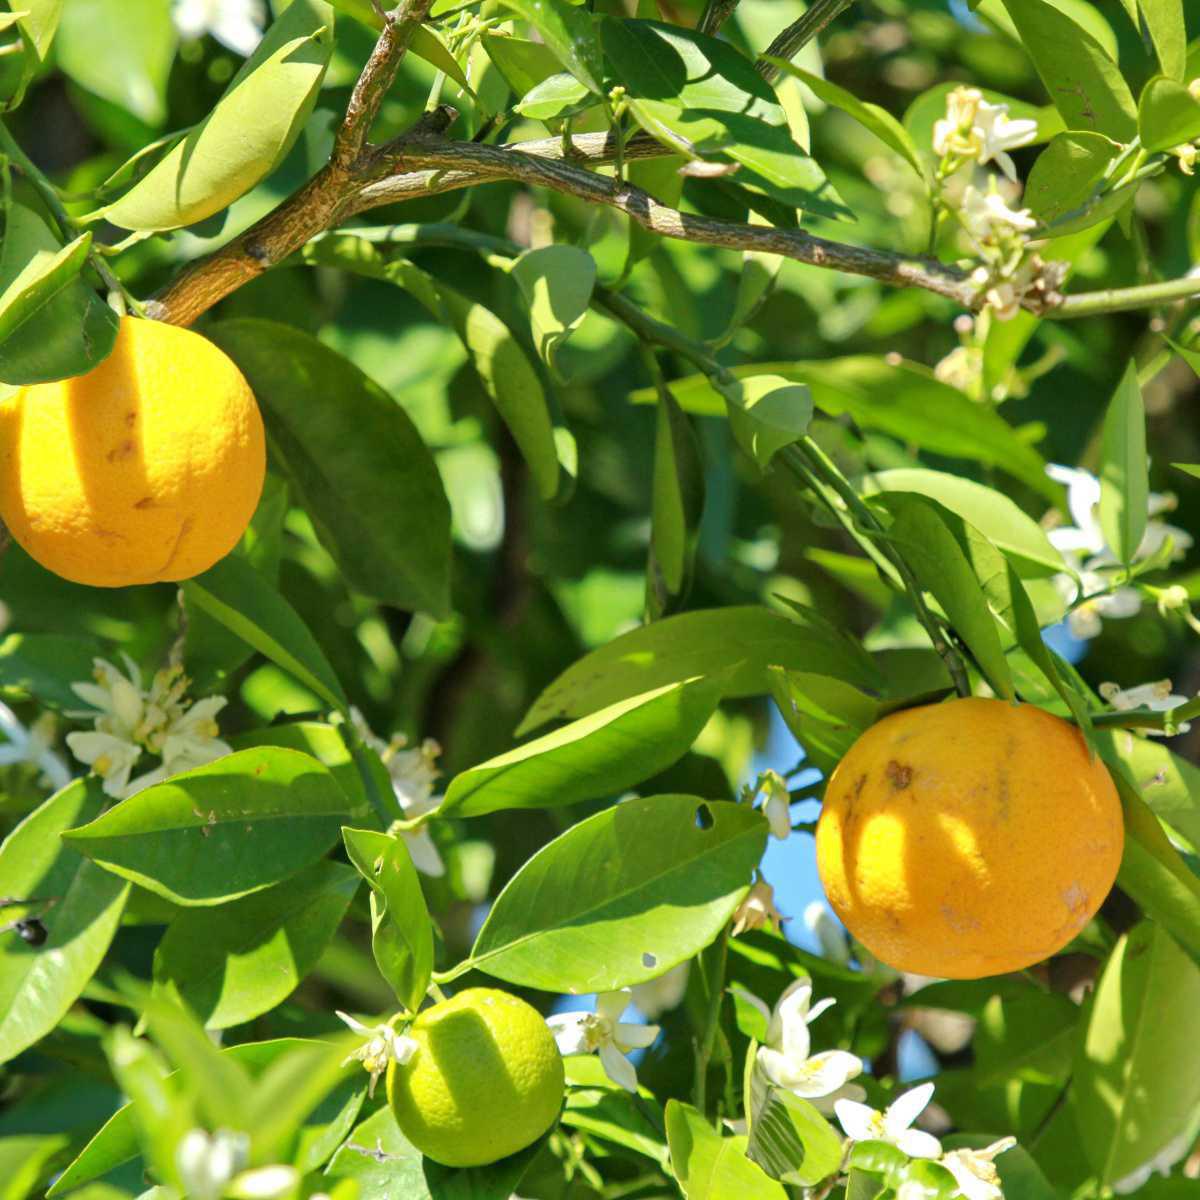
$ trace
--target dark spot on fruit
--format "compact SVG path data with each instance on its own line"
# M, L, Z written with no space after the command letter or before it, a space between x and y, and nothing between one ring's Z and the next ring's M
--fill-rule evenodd
M136 443L133 438L128 438L119 445L109 451L106 457L108 461L113 463L125 460L135 453L136 449Z
M155 500L153 496L146 496L134 504L135 509L144 510L155 506Z
M906 789L910 785L913 775L913 767L890 760L885 769L886 776L893 789L898 791Z
M126 427L132 429L136 423L137 417L136 409L127 412L124 419Z

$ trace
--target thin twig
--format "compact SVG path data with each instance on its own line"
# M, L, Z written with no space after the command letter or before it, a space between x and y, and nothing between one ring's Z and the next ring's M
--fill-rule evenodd
M708 4L698 28L701 32L715 36L737 7L739 0L708 0Z
M758 71L769 81L776 79L781 71L778 65L769 61L769 58L790 59L837 17L850 6L853 0L815 0L802 17L782 31L772 42L756 64Z

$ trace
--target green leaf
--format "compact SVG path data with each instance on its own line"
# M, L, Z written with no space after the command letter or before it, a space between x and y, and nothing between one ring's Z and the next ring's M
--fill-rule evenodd
M785 1200L788 1192L746 1156L747 1139L743 1137L723 1137L701 1113L691 1106L672 1099L666 1105L666 1126L673 1171L687 1200Z
M553 122L582 113L598 103L596 95L569 73L561 72L547 78L529 90L518 104L514 105L514 111L535 120ZM544 249L566 248L559 246L551 246Z
M1200 968L1178 948L1167 932L1146 921L1121 938L1097 985L1073 1078L1072 1098L1079 1136L1103 1186L1113 1183L1151 1160L1190 1126L1200 1101L1200 1043L1194 1035L1195 1014L1200 1010Z
M559 244L526 251L512 264L511 273L521 289L529 308L534 341L540 355L548 366L553 366L554 355L558 348L580 324L588 311L596 278L596 265L590 254L573 246Z
M811 1103L780 1088L769 1086L753 1117L746 1154L772 1178L791 1185L812 1186L836 1173L840 1166L843 1153L843 1139Z
M492 312L401 257L390 256L385 249L373 246L358 238L334 235L323 238L305 249L305 260L337 266L402 286L440 322L455 329L486 389L529 466L539 493L546 500L557 495L562 485L562 468L549 401L535 367L506 324Z
M560 63L551 49L543 43L506 35L502 31L490 30L483 34L481 42L486 52L516 95L523 97L541 82L561 71Z
M571 0L505 0L506 6L534 26L562 64L581 82L598 95L604 93L604 64L599 42L590 12L586 7Z
M369 830L343 828L342 835L350 861L372 889L371 905L374 955L379 968L402 1004L411 1012L416 1012L425 996L434 963L433 930L420 882L402 838Z
M1123 563L1130 564L1136 555L1146 529L1149 493L1144 406L1135 363L1131 359L1108 407L1104 423L1100 474L1101 488L1099 519L1107 543Z
M800 610L794 620L758 606L738 606L679 614L630 631L576 661L540 694L518 729L518 735L556 717L581 717L624 699L691 678L722 676L722 695L731 697L764 694L769 687L765 671L770 666L805 669L869 686L879 681L875 666L859 645L814 611Z
M59 24L66 0L18 0L16 11L20 13L20 28L34 49L39 60L44 61Z
M1194 846L1200 846L1200 768L1170 750L1159 740L1140 736L1129 730L1097 730L1094 737L1100 753L1113 771L1120 771L1154 813L1176 829Z
M1067 566L1061 554L1052 544L1041 527L1002 492L958 475L921 468L901 468L870 473L863 480L863 494L868 496L877 492L904 492L920 494L935 500L970 523L1008 557L1025 577L1040 577L1067 571Z
M83 374L104 359L112 349L119 322L116 314L79 276L90 245L90 234L82 235L65 248L61 247L48 226L33 208L16 199L8 206L3 240L0 246L0 320L5 328L0 345L0 382L16 385L37 383Z
M548 808L619 794L666 769L686 753L711 716L720 698L720 678L671 683L642 695L626 698L454 777L437 815L462 817L515 808Z
M1173 79L1160 76L1149 81L1141 94L1138 112L1138 127L1144 150L1151 153L1167 150L1200 138L1200 103L1183 84Z
M89 639L56 634L14 633L0 641L0 693L11 696L34 698L40 704L60 711L80 709L81 702L70 686L75 682L91 682L94 659L101 651L100 642Z
M1039 156L1030 172L1023 200L1041 223L1058 229L1061 221L1063 232L1089 227L1109 215L1106 210L1111 194L1095 195L1112 161L1120 151L1120 145L1102 134L1080 131L1068 131L1056 135Z
M969 400L962 392L935 379L927 369L909 363L893 364L875 356L862 355L807 362L784 361L750 364L732 369L736 377L771 374L809 386L816 408L831 416L849 415L859 426L885 433L905 444L916 444L929 453L968 459L1005 470L1052 503L1059 503L1061 489L1046 477L1044 459L999 414ZM726 415L726 401L703 374L672 382L669 387L684 410L697 415ZM634 403L656 403L658 394L652 387L631 394Z
M968 553L941 515L935 502L911 494L891 493L881 497L894 518L887 535L913 571L922 587L933 595L968 648L998 695L1011 700L1015 698L1012 680L996 623L984 593L987 580L991 578L994 564L989 563L984 578L980 579Z
M612 1087L599 1071L604 1086L589 1086L591 1080L581 1084L580 1076L584 1070L594 1070L602 1064L590 1056L577 1056L567 1060L568 1086L567 1100L561 1119L563 1125L627 1149L652 1160L665 1170L669 1164L668 1153L661 1127L661 1116L657 1105L647 1104L644 1098Z
M689 420L679 407L670 392L664 387L657 412L652 490L651 530L647 572L647 614L654 619L660 618L681 604L689 590L705 494L705 479L698 438Z
M239 319L215 324L206 334L238 363L262 407L273 461L280 463L322 542L340 566L351 588L407 610L424 610L441 617L448 611L451 556L449 507L435 463L403 407L349 361L299 329L260 319ZM379 520L379 496L388 497L388 520Z
M913 167L919 176L925 177L924 166L911 135L893 115L878 105L861 100L849 91L787 60L767 56L768 61L802 83L822 101L844 112L872 133Z
M471 968L522 986L572 993L608 991L648 980L699 951L716 937L744 896L766 844L766 819L748 807L678 795L628 799L574 826L529 859L498 896L478 936L469 959L455 973Z
M273 22L259 46L233 78L216 107L124 195L95 214L120 227L140 231L164 231L195 223L224 209L280 165L305 126L314 105L333 50L334 10L321 0L296 0Z
M1144 20L1161 67L1164 74L1178 80L1185 80L1188 42L1185 26L1184 5L1181 0L1138 0L1138 8Z
M1144 803L1121 771L1112 774L1122 801L1126 830L1125 845L1117 883L1140 907L1148 917L1158 922L1200 966L1200 880L1182 859L1153 813Z
M154 992L185 1003L208 1029L223 1029L252 1019L282 1003L312 969L336 931L359 884L356 873L333 862L318 862L284 882L211 910L187 909L172 921L154 953Z
M335 674L315 640L294 609L242 558L231 554L201 575L182 584L187 601L229 629L340 711L348 712L348 701Z
M45 1185L52 1176L70 1142L69 1136L64 1133L52 1134L29 1134L0 1138L0 1177L4 1182L0 1196L5 1200L26 1200L36 1194L41 1195Z
M166 87L179 39L168 8L158 0L73 0L64 7L55 50L58 67L81 87L121 107L153 127L161 126L167 117Z
M703 34L658 22L608 17L601 22L605 52L626 91L630 111L641 127L669 148L692 159L716 158L741 165L736 180L791 206L842 219L853 216L818 165L795 144L787 125L786 116L771 88L754 69L753 64L727 43Z
M730 426L740 446L764 470L777 451L805 436L813 415L813 402L811 393L805 385L792 383L778 375L763 375L742 378L722 389L728 405Z
M1098 40L1052 0L1004 0L1004 4L1049 94L1069 129L1081 129L1104 134L1120 142L1128 142L1136 132L1136 105L1119 68Z
M240 751L137 793L88 824L64 834L69 846L115 873L181 905L218 905L277 884L323 856L338 838L341 824L349 815L346 797L325 767L306 755L283 748L263 747Z
M1022 1200L1062 1200L1061 1194L1053 1188L1032 1156L1023 1146L1012 1146L996 1158L995 1164L1004 1194ZM944 1148L948 1150L963 1148L984 1149L995 1140L989 1136L954 1134L942 1139Z
M41 946L33 946L11 934L0 939L0 1062L7 1062L51 1032L73 1005L103 960L118 926L129 889L127 884L93 865L60 840L61 833L79 820L87 821L99 813L105 801L97 780L77 780L50 798L17 824L0 846L0 897L33 902L0 910L7 921L27 916L40 918L49 936Z
M1077 1005L1061 994L1035 991L1012 997L993 995L983 1007L973 1045L975 1059L973 1074L979 1088L1002 1086L1018 1079L1054 1084L1063 1084L1069 1074L1078 1038L1080 1011Z

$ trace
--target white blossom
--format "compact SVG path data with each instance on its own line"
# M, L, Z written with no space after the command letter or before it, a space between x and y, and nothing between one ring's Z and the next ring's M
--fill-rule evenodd
M195 702L178 718L169 725L163 741L162 752L166 774L170 775L204 765L232 752L232 748L219 737L219 727L214 717L228 704L226 697L214 696Z
M1016 1145L1016 1137L1005 1137L980 1150L961 1149L947 1152L941 1161L954 1177L958 1187L958 1193L966 1200L1003 1200L1003 1194L993 1159Z
M991 243L1036 228L1037 222L1028 209L1011 209L995 188L983 192L971 185L963 192L962 207L963 220L970 234L982 243Z
M386 1071L392 1062L402 1066L410 1061L419 1047L415 1040L397 1032L390 1024L384 1023L373 1026L367 1026L344 1012L338 1010L336 1014L352 1031L367 1039L343 1061L343 1067L356 1061L361 1063L370 1076L368 1094L373 1097L378 1080Z
M8 741L0 744L0 766L21 763L27 763L40 769L39 783L57 792L71 781L71 772L52 748L53 714L43 714L27 728L7 705L0 703L0 727Z
M426 739L417 747L406 749L407 739L401 734L396 734L387 742L374 734L357 708L351 708L351 719L362 740L379 755L388 772L394 793L405 819L410 820L425 815L438 807L442 797L434 794L434 786L439 773L435 763L442 749L434 739ZM432 877L442 876L445 872L444 863L428 829L423 826L414 830L400 830L416 870Z
M831 998L810 1006L812 995L811 981L798 978L783 992L772 1011L760 998L745 992L739 993L768 1020L766 1042L757 1051L757 1064L766 1078L775 1085L811 1102L828 1113L838 1101L862 1099L865 1095L861 1088L848 1083L863 1070L861 1060L846 1051L834 1050L811 1054L809 1024L836 1002Z
M848 941L844 930L821 900L814 900L807 905L802 916L803 923L818 940L823 957L840 965L849 964L850 955Z
M176 1166L187 1200L219 1200L229 1182L245 1164L249 1156L250 1140L248 1134L222 1130L211 1135L198 1127L190 1131L180 1140L176 1150Z
M631 990L633 1002L641 1013L653 1021L663 1013L675 1009L682 1001L686 991L690 970L690 960L685 960L655 978L633 986Z
M561 1054L565 1056L597 1052L607 1076L619 1086L632 1093L637 1091L636 1069L625 1056L632 1050L649 1047L656 1039L660 1031L659 1026L622 1023L619 1019L631 1001L630 989L597 995L595 1012L576 1012L552 1015L547 1020Z
M935 1086L931 1083L926 1083L901 1094L883 1113L864 1104L849 1100L838 1100L835 1105L836 1116L847 1136L854 1141L877 1140L889 1142L913 1158L938 1158L941 1154L941 1145L934 1136L911 1128L932 1097Z
M1188 697L1172 693L1172 684L1169 678L1124 689L1111 682L1100 683L1098 690L1101 696L1117 711L1129 711L1135 709L1148 709L1152 711L1167 712L1187 702ZM1188 732L1191 724L1183 723L1170 732ZM1142 731L1149 735L1167 735L1168 731L1148 729Z
M964 160L973 159L983 165L994 160L1009 179L1016 181L1016 169L1007 151L1030 144L1037 137L1037 124L1034 120L1009 118L1007 104L990 104L977 89L961 87L953 90L947 97L947 116L934 123L933 146L936 153L943 157L950 155Z
M731 936L737 937L744 932L757 930L770 923L778 928L787 918L780 913L775 904L773 887L765 881L760 879L753 884L746 896L735 911L732 921Z
M228 1195L234 1200L288 1200L295 1195L301 1181L300 1172L292 1165L276 1164L256 1168L244 1172L237 1176L228 1187Z
M208 34L227 48L244 57L252 53L262 38L266 12L262 0L174 0L171 17L180 36L186 39L196 39Z

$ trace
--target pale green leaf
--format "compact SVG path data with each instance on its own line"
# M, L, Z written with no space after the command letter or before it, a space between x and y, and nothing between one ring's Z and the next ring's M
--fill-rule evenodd
M1147 526L1149 492L1145 424L1145 411L1135 363L1131 360L1109 404L1104 423L1100 474L1101 486L1099 517L1106 542L1123 563L1130 564L1136 555Z

